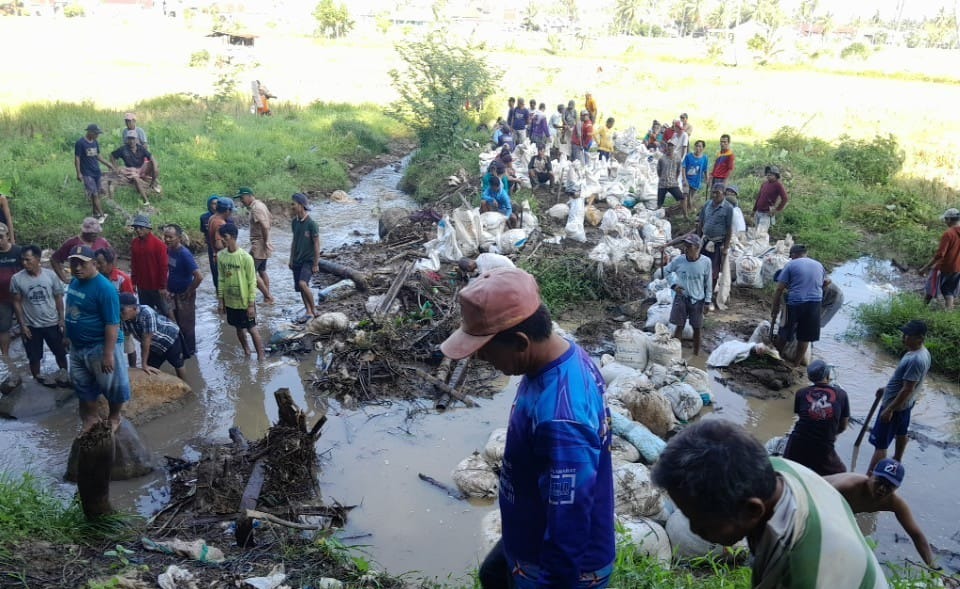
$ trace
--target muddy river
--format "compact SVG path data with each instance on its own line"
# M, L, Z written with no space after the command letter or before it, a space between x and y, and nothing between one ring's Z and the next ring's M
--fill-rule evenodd
M332 405L317 449L322 461L321 488L325 498L357 505L343 534L347 542L362 546L381 566L394 573L411 572L442 579L461 579L478 563L479 521L494 503L455 501L417 478L419 472L450 483L450 471L464 457L483 446L490 431L505 424L515 384L503 379L505 392L473 409L460 408L437 415L429 401L422 404L391 402L350 411ZM319 413L322 403L301 381L316 367L312 354L300 362L276 355L261 363L247 361L240 351L234 333L216 313L212 282L203 282L198 303L198 355L187 364L188 381L197 395L184 409L140 427L141 434L156 456L197 457L195 445L197 438L227 439L228 428L238 425L249 438L259 438L277 416L272 391L287 386L300 406ZM914 427L924 441L911 441L906 452L907 478L902 491L945 566L960 570L960 534L956 488L960 487L960 389L958 383L932 377L914 412ZM865 417L876 390L893 370L897 359L848 334L853 307L892 292L892 267L862 259L837 267L831 276L845 288L846 305L826 329L814 353L838 366L839 381L851 395L852 415ZM29 470L48 480L60 481L70 444L77 431L76 404L72 402L37 421L0 421L0 469L16 472ZM410 203L395 187L400 177L399 166L388 166L371 172L350 193L357 203L320 203L311 212L320 222L325 248L362 239L376 239L378 210ZM793 421L791 399L762 400L740 396L714 381L716 402L707 418L718 416L745 424L763 440L788 431ZM285 264L289 233L275 229L276 254L270 263L271 287L278 304L260 307L261 334L268 340L271 328L295 317L302 310ZM114 484L112 492L116 506L149 515L168 499L162 471L142 479ZM862 521L877 542L880 559L896 562L919 558L891 513ZM859 425L854 425L838 439L838 451L848 464ZM862 470L868 465L871 448L865 441L857 466ZM18 344L12 353L17 363L26 364ZM65 494L73 493L71 485L61 484Z

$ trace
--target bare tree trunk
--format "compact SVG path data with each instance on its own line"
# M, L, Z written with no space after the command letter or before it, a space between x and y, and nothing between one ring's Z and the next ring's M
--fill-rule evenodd
M78 492L86 519L93 520L114 513L109 501L109 487L115 451L114 439L109 422L101 422L78 437L78 463L77 482Z

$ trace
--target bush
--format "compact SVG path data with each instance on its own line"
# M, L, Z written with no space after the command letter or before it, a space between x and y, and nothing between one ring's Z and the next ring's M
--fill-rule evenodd
M853 59L855 58L865 60L869 57L871 50L868 46L860 42L854 42L841 50L840 55L842 59Z
M64 16L68 18L79 17L85 16L85 9L81 4L77 3L73 3L64 7L63 12Z
M883 348L898 356L903 354L906 350L901 341L899 327L914 319L921 319L927 323L928 331L925 344L932 356L932 369L954 375L960 374L960 356L956 352L956 344L960 339L960 314L945 312L925 304L921 296L911 293L901 293L886 300L857 307L855 315L856 319L866 330L867 334L877 340Z
M189 67L203 67L209 64L211 57L210 53L205 49L191 54L189 62Z
M555 257L534 259L523 262L519 265L535 277L540 288L541 299L554 315L576 305L582 305L584 301L599 300L602 289L594 264L580 253L570 252Z
M804 134L795 128L790 126L785 126L778 129L771 138L767 140L768 147L778 150L784 150L791 154L803 154L815 157L823 157L832 151L832 147L827 142L809 135Z
M837 149L836 160L846 167L857 180L868 186L887 184L901 169L905 158L904 152L900 148L894 135L889 134L885 137L877 135L872 141L855 140L845 135L840 137L840 143Z

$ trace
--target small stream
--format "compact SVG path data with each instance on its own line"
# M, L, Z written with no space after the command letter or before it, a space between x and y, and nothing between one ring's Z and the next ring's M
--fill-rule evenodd
M334 404L326 409L329 420L316 447L322 463L321 488L325 499L356 506L342 535L363 548L384 568L394 573L413 571L432 578L463 579L478 562L479 519L495 505L490 501L457 501L417 479L420 472L450 483L450 472L461 459L482 448L491 430L505 425L516 382L502 379L505 392L473 409L457 408L438 415L430 402L388 402L348 411ZM304 388L303 379L315 368L313 354L300 361L285 357L272 357L260 364L243 357L233 331L216 312L212 281L202 283L198 300L198 356L187 363L188 381L197 394L183 409L142 426L139 431L156 456L198 458L197 441L206 438L227 440L227 429L237 425L250 438L259 438L277 417L272 393L279 387L289 387L296 402L315 417L324 409L323 400ZM907 479L901 491L934 547L960 553L956 490L960 485L960 386L934 376L914 412L914 428L930 442L911 441L906 452ZM839 382L850 393L853 416L865 417L875 391L893 371L897 359L878 351L873 344L847 338L854 306L891 293L893 269L885 263L859 259L836 268L831 277L845 288L846 304L823 333L813 352L839 367ZM76 402L33 422L0 421L0 445L6 449L0 469L15 472L29 470L46 479L58 482L64 470L69 447L77 431ZM376 239L378 210L412 204L409 198L397 190L401 166L391 164L364 177L350 193L355 203L319 202L310 213L319 221L325 249L362 239ZM715 405L706 418L718 416L744 424L763 440L788 431L793 420L791 399L762 400L740 396L714 381ZM261 334L268 340L272 328L295 317L302 309L285 262L289 252L289 230L277 227L273 233L276 251L268 266L276 305L259 307ZM112 485L114 504L148 515L169 499L162 470L147 477ZM919 559L892 514L882 515L871 526L881 560ZM848 463L858 426L853 426L838 439L838 452ZM865 470L872 449L865 441L857 467ZM941 556L944 566L960 570L960 560ZM25 365L21 346L14 345L13 359ZM71 485L61 484L65 495L74 492Z

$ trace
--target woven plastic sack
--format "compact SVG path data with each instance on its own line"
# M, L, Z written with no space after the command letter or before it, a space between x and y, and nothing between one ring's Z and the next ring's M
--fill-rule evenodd
M476 452L459 463L452 473L452 479L462 493L470 497L491 498L497 496L499 481L499 477L492 467L481 454Z
M685 422L690 421L699 414L703 407L703 401L699 393L691 385L684 383L674 383L661 388L659 392L669 400L675 416L678 420Z
M583 197L570 198L569 205L569 213L565 229L567 237L576 241L583 242L587 241L584 226L585 205Z
M611 451L612 457L615 462L628 463L634 463L640 461L640 455L638 450L629 442L619 436L612 436Z
M681 346L680 340L672 338L669 328L665 325L659 324L655 326L655 336L648 341L648 364L652 363L659 364L663 366L670 366L681 361L682 357Z
M547 210L547 215L556 220L560 221L564 221L568 218L569 214L569 205L565 203L559 203L554 205Z
M507 428L498 428L491 433L484 447L483 456L488 463L497 467L501 464L505 450L507 432Z
M451 220L453 224L456 236L457 242L464 256L473 257L479 252L479 248L481 236L481 227L480 214L478 209L462 206L453 211Z
M671 403L667 398L655 389L636 388L620 394L620 398L629 409L634 420L642 424L660 438L664 438L676 426L676 420Z
M647 466L639 463L624 463L614 468L613 476L614 482L615 512L620 515L639 517L647 517L659 513L663 508L664 499L661 490L652 484Z
M763 264L761 259L754 256L745 254L738 259L736 268L737 276L737 284L744 287L763 288L762 268Z
M639 452L641 457L646 463L651 464L657 460L666 446L666 442L654 434L645 426L618 412L611 411L611 423L613 433L622 437L635 447Z
M698 558L707 556L720 557L728 553L728 549L721 545L709 542L690 531L689 521L680 510L676 510L669 518L665 527L674 552L682 558ZM733 548L747 547L744 539L735 544Z
M672 545L665 529L661 525L649 518L642 517L638 518L618 516L618 521L636 552L642 555L654 558L663 565L669 565L672 557Z
M635 370L645 370L648 361L647 344L649 337L646 333L633 327L631 323L627 322L619 329L614 332L614 340L616 348L616 361Z

